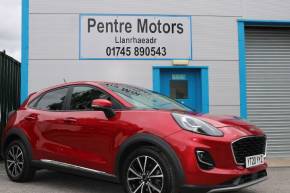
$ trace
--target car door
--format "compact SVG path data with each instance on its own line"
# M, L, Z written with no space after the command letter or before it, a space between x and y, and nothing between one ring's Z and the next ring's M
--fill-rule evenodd
M64 122L65 124L58 133L61 137L62 143L65 148L64 152L67 157L67 161L75 165L76 165L101 171L110 171L111 164L109 163L112 158L112 150L115 138L121 130L121 125L119 118L119 112L117 112L115 117L111 119L107 118L102 111L96 111L91 108L91 104L92 100L101 98L109 99L114 103L113 109L120 109L121 105L114 99L103 91L93 86L80 85L71 87L70 91L69 100L67 107L68 111L64 112Z
M69 89L69 87L63 87L51 90L43 94L35 100L29 105L30 111L31 113L28 118L29 121L34 123L33 129L36 136L35 137L37 142L36 145L36 150L38 153L40 159L57 160L64 160L64 156L62 151L64 147L62 141L60 133L61 130L64 126L64 109Z

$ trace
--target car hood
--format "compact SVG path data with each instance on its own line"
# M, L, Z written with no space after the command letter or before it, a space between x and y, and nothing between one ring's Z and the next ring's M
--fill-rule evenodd
M200 114L196 114L195 116L208 122L209 122L216 127L233 126L252 126L254 125L250 123L235 116L224 115L220 116L216 115Z

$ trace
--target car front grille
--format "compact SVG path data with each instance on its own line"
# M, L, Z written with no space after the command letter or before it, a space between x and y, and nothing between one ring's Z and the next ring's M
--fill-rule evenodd
M246 157L255 155L264 154L265 156L266 148L266 137L264 136L252 136L243 138L237 140L232 143L232 148L235 160L237 164L241 165L245 165L245 163Z

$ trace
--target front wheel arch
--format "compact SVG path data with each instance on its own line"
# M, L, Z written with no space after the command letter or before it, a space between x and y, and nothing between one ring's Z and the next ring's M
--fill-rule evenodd
M32 160L32 148L30 144L29 140L25 133L20 129L16 128L12 128L14 129L9 130L4 140L3 141L1 148L1 152L3 159L4 157L5 150L10 143L15 140L19 140L23 142L27 149L30 160Z
M125 160L127 155L128 155L133 151L138 148L146 146L152 146L163 152L167 157L170 161L174 168L174 170L177 176L177 184L182 185L184 182L184 171L182 167L181 163L178 157L175 152L169 144L161 138L151 134L137 134L133 136L132 136L121 145L119 151L117 155L115 167L115 172L117 176L119 181L121 181L121 176L120 174L122 166Z

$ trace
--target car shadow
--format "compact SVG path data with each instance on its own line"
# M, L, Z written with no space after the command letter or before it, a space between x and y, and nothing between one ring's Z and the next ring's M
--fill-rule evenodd
M52 190L67 190L67 192L72 192L93 193L91 192L98 193L124 193L122 186L119 184L114 183L97 179L94 179L76 175L53 171L43 170L42 171L38 171L32 183L35 185L43 185L50 188Z
M5 182L7 185L14 184L15 191L20 190L38 190L43 189L42 193L48 192L49 193L63 193L67 192L72 193L124 193L122 186L119 184L99 179L90 178L82 176L74 175L55 171L45 170L41 170L37 172L35 177L32 182L23 184L21 183L14 183L10 181L6 178L6 174L1 172L1 179L4 180L6 179L9 182ZM256 191L249 189L245 189L234 193L256 193ZM1 170L4 169L2 165ZM200 193L199 191L194 193Z
M99 179L94 179L75 175L58 172L52 171L43 170L43 171L38 172L37 175L34 180L33 183L41 185L41 184L45 184L45 186L49 186L52 189L65 189L69 187L70 191L76 192L89 193L124 193L123 189L121 185L116 183L106 181ZM255 193L255 191L253 190L248 189L244 189L235 193ZM228 192L230 193L234 193L235 192Z

